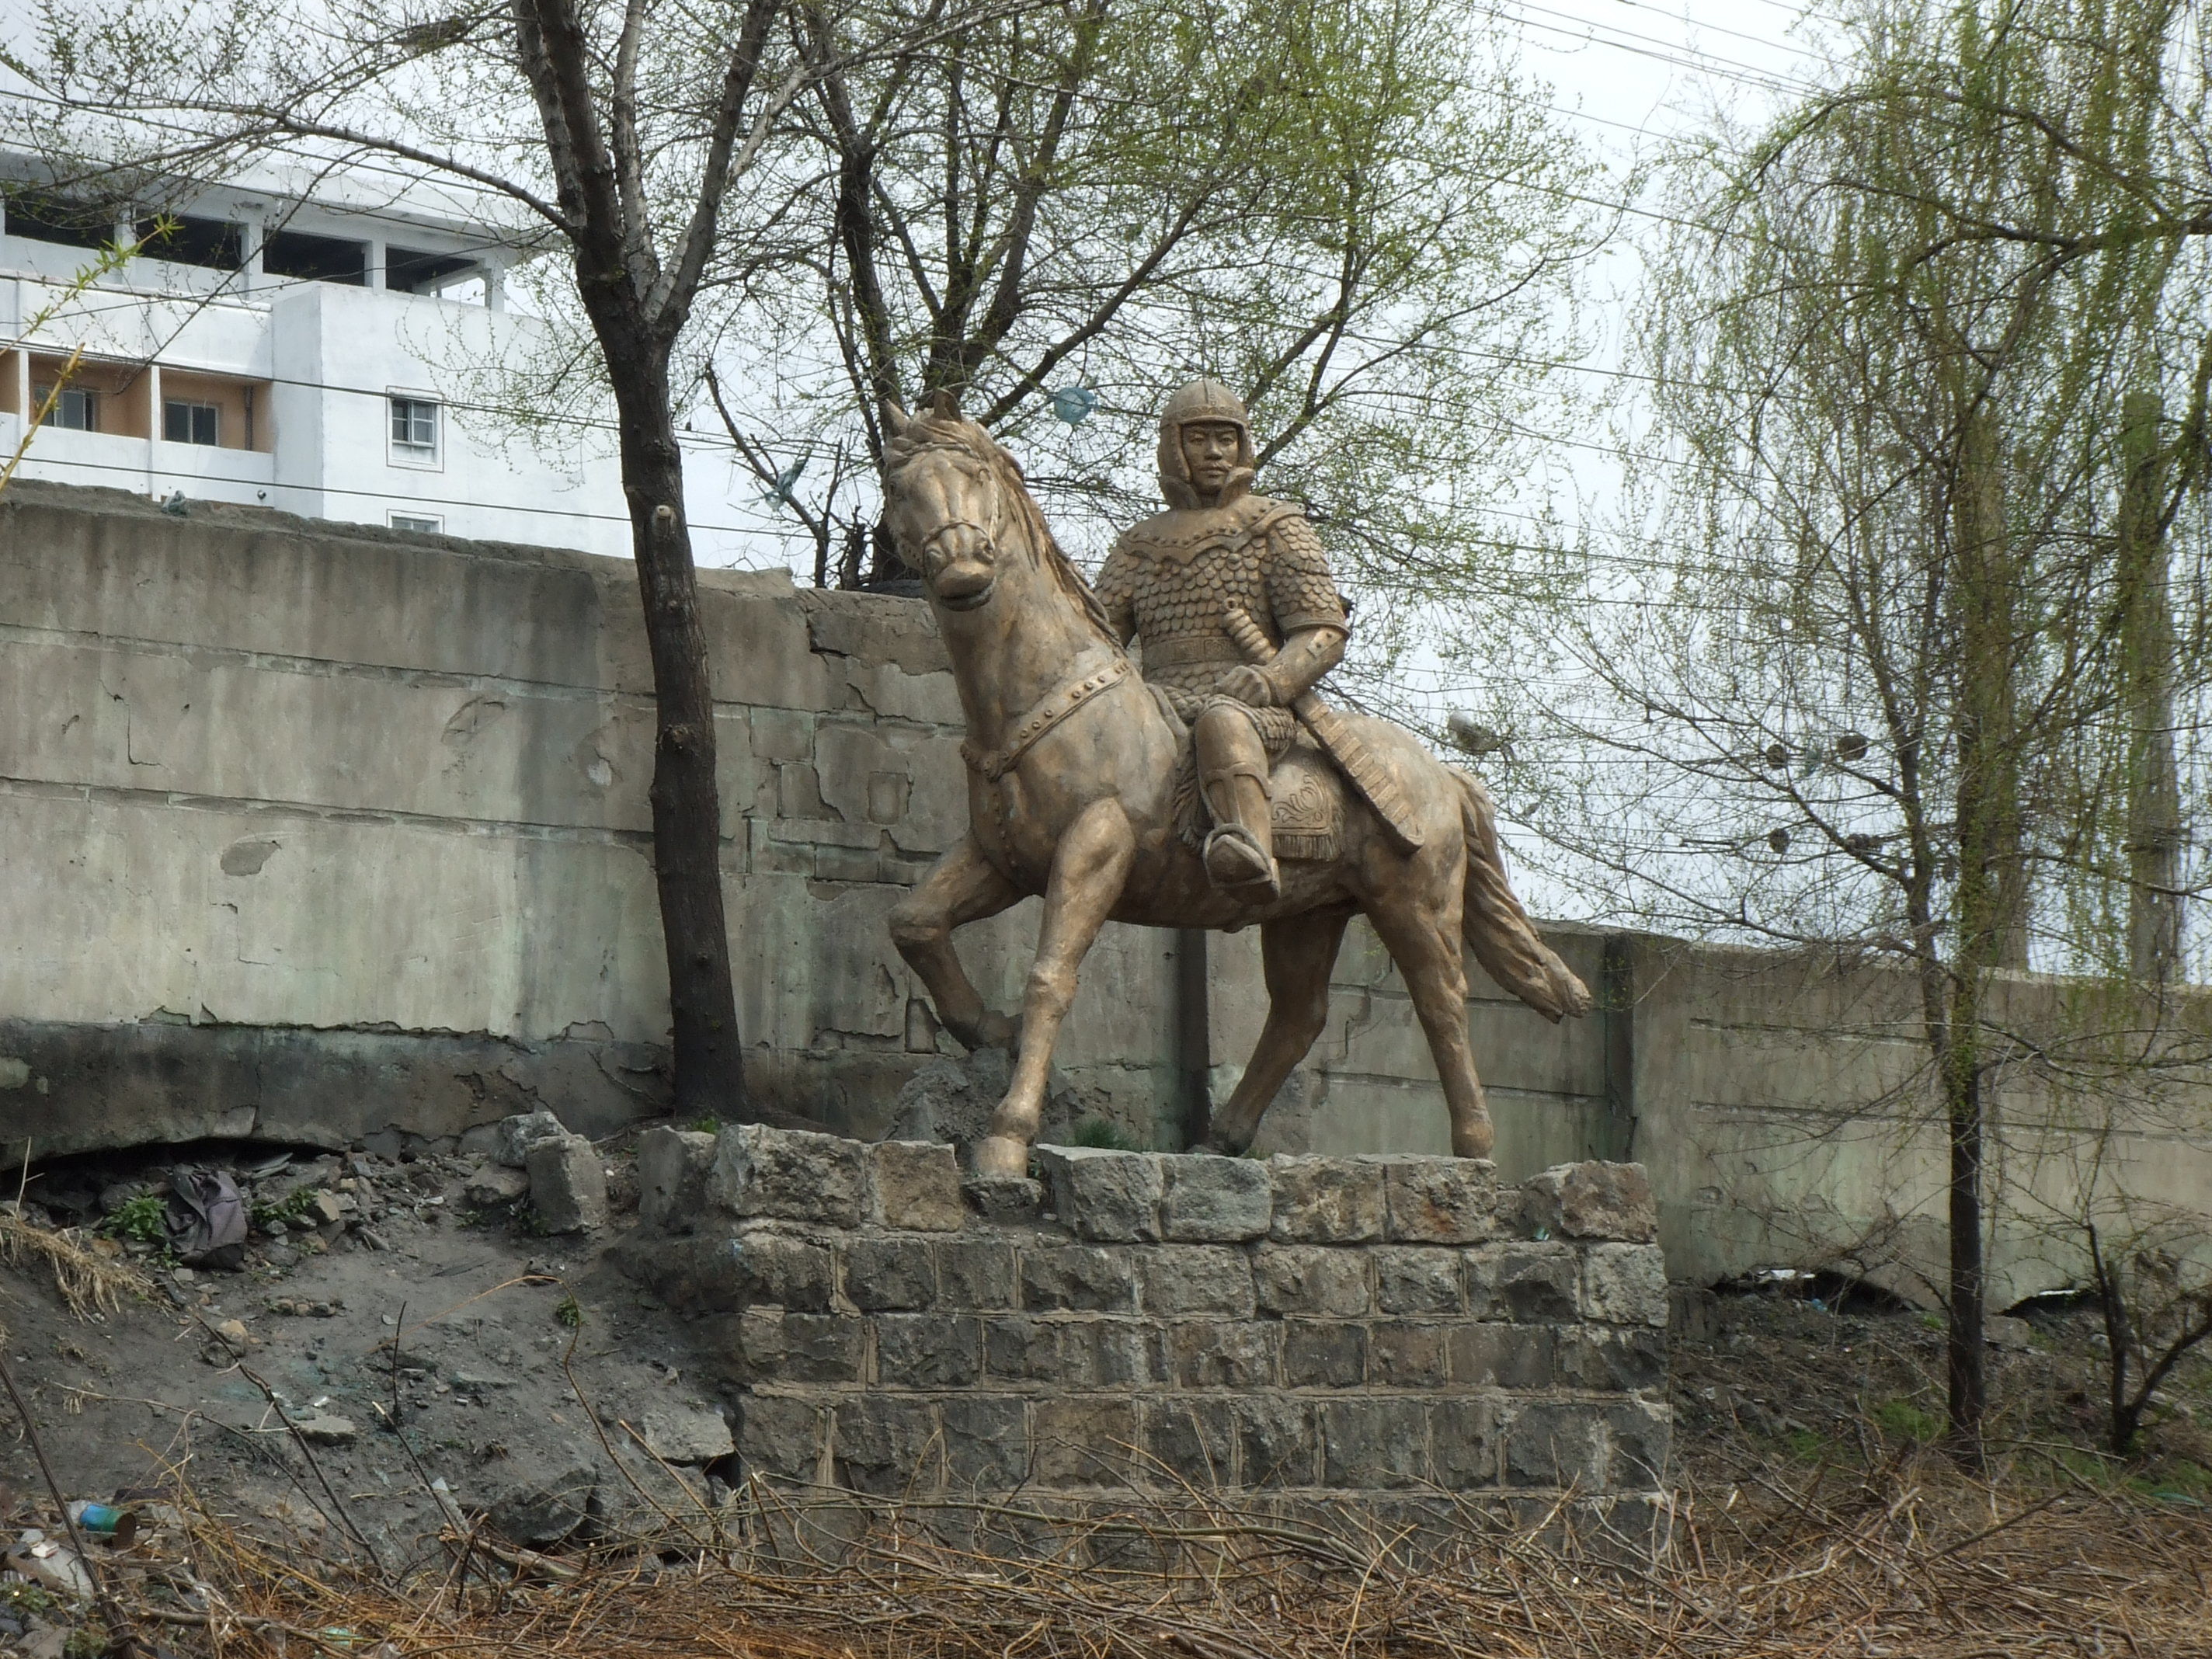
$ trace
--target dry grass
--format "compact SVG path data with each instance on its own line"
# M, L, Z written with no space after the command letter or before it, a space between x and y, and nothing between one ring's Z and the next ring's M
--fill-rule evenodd
M2021 1655L2212 1656L2212 1521L2072 1483L2034 1496L1973 1485L1933 1462L1887 1469L1846 1488L1765 1480L1681 1498L1668 1555L1624 1565L1621 1540L1553 1525L1504 1534L1469 1522L1427 1549L1352 1526L1318 1531L1195 1501L1078 1521L1029 1510L887 1509L855 1542L838 1533L849 1507L795 1508L754 1497L716 1513L719 1535L706 1549L663 1535L566 1557L555 1571L456 1531L445 1534L446 1559L403 1586L205 1521L192 1529L191 1551L209 1612L155 1611L163 1641L221 1656L487 1655L513 1659L1125 1659L1176 1653L1194 1659L1700 1659L1717 1655L1990 1659ZM1024 1547L950 1548L928 1535L955 1513Z
M45 1262L52 1273L58 1291L74 1315L82 1319L119 1311L125 1301L149 1297L155 1288L149 1275L122 1255L112 1252L112 1241L88 1239L76 1229L53 1230L38 1226L15 1214L0 1212L0 1258L18 1265L27 1257Z

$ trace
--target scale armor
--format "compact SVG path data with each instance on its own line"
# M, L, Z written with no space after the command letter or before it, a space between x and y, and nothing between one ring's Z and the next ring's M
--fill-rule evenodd
M1136 526L1120 538L1102 570L1095 589L1119 638L1139 637L1146 681L1163 690L1180 717L1188 722L1217 697L1212 689L1224 672L1245 659L1225 626L1230 609L1242 609L1278 646L1290 634L1317 626L1346 627L1346 611L1331 577L1322 546L1309 521L1291 505L1246 495L1224 508L1170 511ZM1279 756L1298 728L1288 709L1244 708L1254 720L1272 758Z

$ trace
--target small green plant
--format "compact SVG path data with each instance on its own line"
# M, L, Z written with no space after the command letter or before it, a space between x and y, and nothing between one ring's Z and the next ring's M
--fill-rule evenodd
M1144 1149L1116 1127L1097 1117L1088 1117L1078 1122L1071 1132L1071 1144L1079 1147L1139 1152Z
M694 1132L718 1135L723 1126L720 1119L717 1116L710 1115L694 1120L686 1127Z
M102 1219L97 1231L109 1237L164 1249L167 1246L167 1204L161 1195L145 1193L128 1200Z
M1785 1443L1792 1456L1802 1462L1817 1463L1825 1461L1829 1449L1826 1441L1809 1430L1800 1428L1789 1431L1785 1437Z
M584 1320L583 1310L576 1297L571 1294L565 1297L556 1306L554 1316L557 1323L569 1329L580 1328Z
M1875 1420L1887 1436L1923 1443L1931 1443L1941 1436L1943 1425L1941 1419L1900 1397L1884 1402L1875 1413Z
M291 1225L306 1219L314 1206L319 1189L304 1186L277 1203L256 1205L251 1212L252 1220L257 1228L265 1232L274 1224Z

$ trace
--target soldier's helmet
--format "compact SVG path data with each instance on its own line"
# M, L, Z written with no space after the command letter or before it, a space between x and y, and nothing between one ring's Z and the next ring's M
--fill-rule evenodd
M1253 480L1255 454L1246 405L1224 385L1212 379L1201 377L1183 386L1170 398L1161 414L1157 457L1162 493L1172 507L1192 508L1200 505L1191 486L1182 449L1182 429L1194 421L1233 423L1239 434L1237 465L1223 490L1218 505L1226 505L1249 492Z

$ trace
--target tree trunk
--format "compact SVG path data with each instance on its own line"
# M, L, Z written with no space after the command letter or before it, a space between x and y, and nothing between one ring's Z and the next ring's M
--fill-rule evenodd
M1963 439L1954 514L1953 587L1958 624L1956 844L1959 871L1955 902L1957 943L1952 966L1943 1049L1938 1055L1948 1147L1948 1315L1947 1340L1947 1401L1953 1450L1964 1461L1978 1468L1985 1412L1984 1182L1985 1124L1982 1006L1992 967L2024 963L2025 891L2015 708L2017 649L2014 595L1995 422L1984 409L1971 414Z
M2118 526L2118 563L2122 597L2121 647L2129 726L2127 843L2130 866L2129 966L2135 979L2166 984L2175 974L2180 946L2179 876L2184 834L2173 739L2172 672L2173 629L2166 545L2160 528L2164 462L2157 438L2162 404L2155 393L2131 394L2124 404L2124 488Z
M744 1076L720 863L720 816L711 675L684 506L681 453L670 407L666 353L609 339L607 353L617 407L621 462L654 684L657 723L654 769L650 790L655 870L669 981L676 1111L679 1116L752 1121Z

